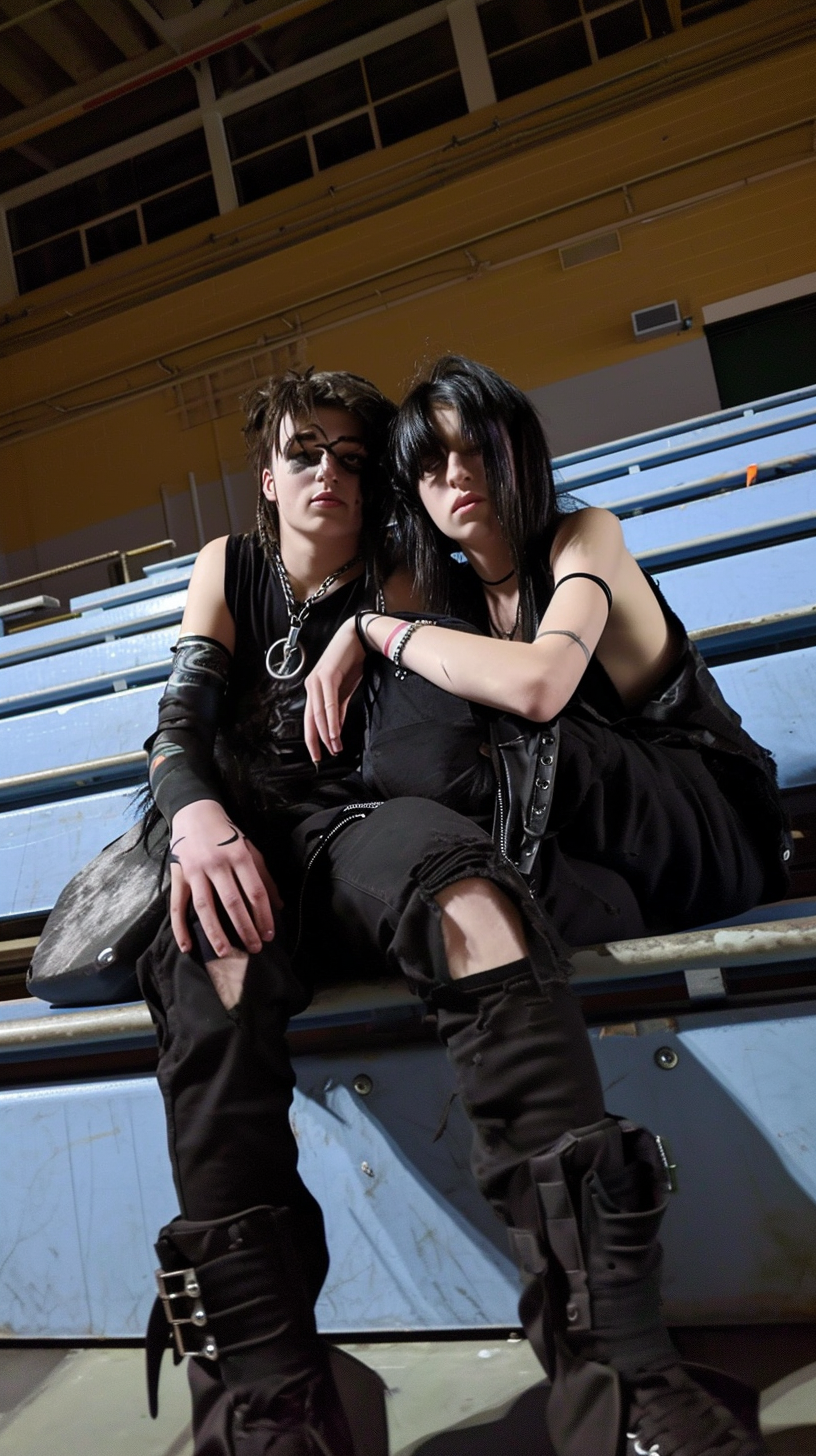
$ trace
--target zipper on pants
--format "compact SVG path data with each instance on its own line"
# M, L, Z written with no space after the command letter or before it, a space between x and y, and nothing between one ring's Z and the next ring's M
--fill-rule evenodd
M299 949L302 937L304 902L308 878L313 867L320 856L337 835L353 822L367 819L371 811L380 807L383 801L379 800L351 805L342 811L342 817L327 831L323 834L308 858L303 873L298 904L297 936L292 952L293 960Z

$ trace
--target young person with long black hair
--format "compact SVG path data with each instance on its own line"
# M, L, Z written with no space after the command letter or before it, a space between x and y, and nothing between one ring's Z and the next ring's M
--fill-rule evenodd
M207 543L196 560L171 675L160 706L158 731L148 745L153 827L162 815L169 829L172 885L167 920L137 969L159 1038L158 1078L166 1106L169 1147L181 1212L159 1235L160 1291L148 1334L148 1368L154 1414L160 1359L173 1331L177 1350L194 1355L189 1366L196 1456L355 1456L352 1439L314 1319L314 1304L329 1267L321 1211L297 1172L297 1147L288 1119L294 1079L284 1034L290 1016L309 1003L312 966L330 960L336 970L339 950L331 933L309 958L290 959L286 947L296 940L300 874L291 834L302 821L323 823L367 794L356 773L363 721L359 695L347 705L350 722L345 750L315 771L303 739L304 678L341 622L378 599L371 566L385 496L382 457L394 407L372 384L349 373L310 373L272 378L250 398L245 432L258 487L257 530Z
M627 552L618 520L605 510L559 511L544 434L531 404L519 390L482 365L451 355L402 404L393 434L397 536L432 620L367 610L342 626L307 683L306 740L316 761L343 748L343 706L369 659L370 715L365 775L387 802L327 845L334 909L362 944L374 940L433 1006L475 1134L473 1166L479 1185L509 1228L511 1245L527 1280L519 1309L525 1328L552 1381L547 1423L558 1456L758 1456L761 1438L683 1369L660 1315L658 1233L670 1180L667 1153L658 1138L608 1113L579 1007L566 985L566 948L685 927L729 916L783 892L788 850L773 763L742 729L660 592Z

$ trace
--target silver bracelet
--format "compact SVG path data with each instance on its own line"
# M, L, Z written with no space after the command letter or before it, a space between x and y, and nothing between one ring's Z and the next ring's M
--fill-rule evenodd
M404 680L408 675L408 670L401 667L403 653L410 639L419 628L425 625L434 625L431 619L418 619L408 624L407 629L400 639L390 659L395 669L395 676L400 680Z
M545 635L561 635L570 639L579 645L584 653L587 664L590 662L591 654L587 646L578 634L568 629L545 629L536 634L536 640Z

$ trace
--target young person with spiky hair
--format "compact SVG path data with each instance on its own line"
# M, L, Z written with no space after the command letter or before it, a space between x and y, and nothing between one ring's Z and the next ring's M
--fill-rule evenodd
M296 1143L288 1121L294 1079L284 1036L289 1017L309 1003L313 957L292 963L283 942L295 942L300 871L291 848L292 831L303 820L323 822L367 795L355 769L363 724L359 693L345 704L350 726L344 751L315 770L302 737L306 674L342 622L377 599L371 548L383 529L383 452L394 407L372 384L351 374L310 372L273 378L249 398L245 433L258 486L257 528L253 534L216 539L203 547L194 566L172 672L160 706L158 731L149 742L149 779L155 804L169 827L172 884L167 919L139 966L140 984L159 1032L158 1080L165 1100L170 1154L182 1214L161 1230L158 1241L160 1291L148 1335L148 1380L155 1414L159 1362L172 1333L178 1350L190 1354L196 1456L354 1456L352 1439L314 1319L314 1305L329 1266L320 1209L298 1176Z

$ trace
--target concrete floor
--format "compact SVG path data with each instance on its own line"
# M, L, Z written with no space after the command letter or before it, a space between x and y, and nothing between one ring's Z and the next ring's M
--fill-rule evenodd
M160 1416L152 1422L146 1412L143 1351L135 1349L0 1348L0 1456L170 1456L192 1456L185 1371L166 1358L162 1372ZM388 1388L387 1403L391 1456L530 1456L547 1456L548 1447L542 1431L543 1393L542 1375L525 1341L466 1340L446 1342L400 1342L345 1347L380 1373ZM763 1428L772 1456L816 1456L816 1362L776 1382L764 1391L761 1404Z

